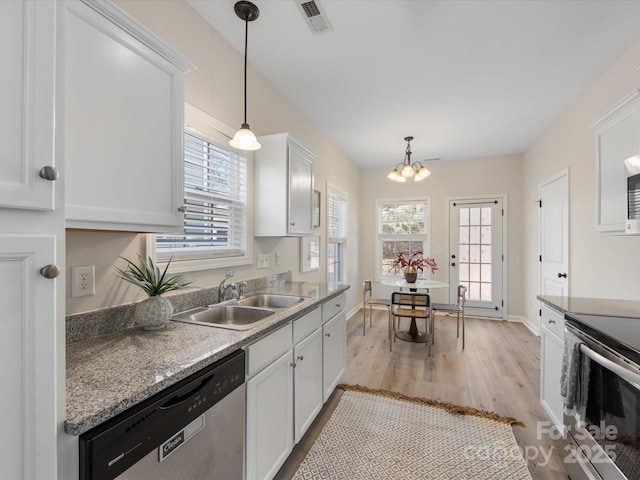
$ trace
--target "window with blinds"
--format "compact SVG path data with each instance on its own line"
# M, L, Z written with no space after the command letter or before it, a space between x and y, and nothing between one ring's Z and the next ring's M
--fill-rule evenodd
M378 234L377 251L377 278L390 277L402 277L403 271L399 268L394 268L393 264L400 251L408 258L417 252L423 252L425 257L429 255L428 241L428 215L429 211L427 199L386 200L382 199L377 201L377 230ZM419 272L420 276L424 276L424 270Z
M347 218L347 198L345 194L329 189L327 196L327 234L328 238L327 259L327 277L328 283L345 283L346 277L346 262Z
M247 183L248 169L246 156L214 141L194 130L188 129L184 135L184 233L173 235L156 235L156 257L158 261L165 261L172 257L176 261L191 259L238 257L247 255Z

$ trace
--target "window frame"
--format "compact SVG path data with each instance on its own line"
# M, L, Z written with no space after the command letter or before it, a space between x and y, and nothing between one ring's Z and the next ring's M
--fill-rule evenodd
M331 184L327 183L326 201L327 223L327 239L326 243L327 273L327 281L329 284L329 253L331 244L338 244L340 252L340 268L339 283L346 283L348 276L348 220L349 200L347 192ZM344 227L345 229L343 237L330 237L330 221L329 217L330 213L330 197L333 195L343 199L345 204L344 215Z
M215 256L210 253L191 255L187 258L180 258L176 257L171 260L170 271L177 273L197 271L253 264L253 154L249 152L242 152L246 157L247 164L246 169L247 173L246 184L246 211L245 240L246 248L243 255ZM233 150L228 144L228 140L233 138L234 132L233 128L225 124L209 114L190 104L185 103L185 132L191 133L224 147ZM148 234L146 244L147 256L152 257L160 267L166 265L169 259L157 260L156 239L156 234ZM183 176L183 199L184 197L184 162L182 166ZM183 163L184 161L184 143L183 144ZM184 142L184 132L181 140Z
M428 195L424 197L388 198L376 199L375 208L376 230L375 262L376 260L375 275L375 279L379 281L387 279L399 279L403 277L403 273L401 269L394 275L384 275L382 272L382 245L384 241L423 241L423 257L430 257L431 245L431 199ZM388 235L381 232L382 221L381 216L383 206L390 205L405 205L413 203L425 203L425 234ZM425 269L419 272L419 278L425 278Z

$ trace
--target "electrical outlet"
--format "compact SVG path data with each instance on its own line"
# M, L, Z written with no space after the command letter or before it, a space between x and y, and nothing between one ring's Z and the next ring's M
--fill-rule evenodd
M71 297L77 297L86 296L95 294L95 266L91 265L92 266L80 266L71 268Z
M259 254L258 257L258 268L268 268L269 266L269 254Z

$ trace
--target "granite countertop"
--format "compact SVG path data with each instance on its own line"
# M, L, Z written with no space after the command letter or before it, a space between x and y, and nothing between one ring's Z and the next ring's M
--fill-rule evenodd
M540 295L536 298L543 303L563 313L583 314L640 318L640 301L631 300L609 299L585 297L564 297L544 295Z
M69 344L66 351L66 412L65 431L72 435L79 435L235 351L253 342L298 316L347 290L349 285L332 285L295 282L251 293L281 293L307 297L304 301L284 311L272 315L267 322L247 331L237 331L173 321L169 322L165 328L157 331L146 331L138 326Z

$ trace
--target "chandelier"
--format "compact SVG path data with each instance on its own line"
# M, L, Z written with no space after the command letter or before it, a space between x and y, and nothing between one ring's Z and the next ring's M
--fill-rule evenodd
M427 168L417 161L412 164L411 161L411 151L410 142L415 137L408 136L403 139L407 142L405 154L404 162L398 163L394 169L387 175L387 178L397 182L406 182L407 178L414 177L414 181L421 181L428 177L431 173Z

